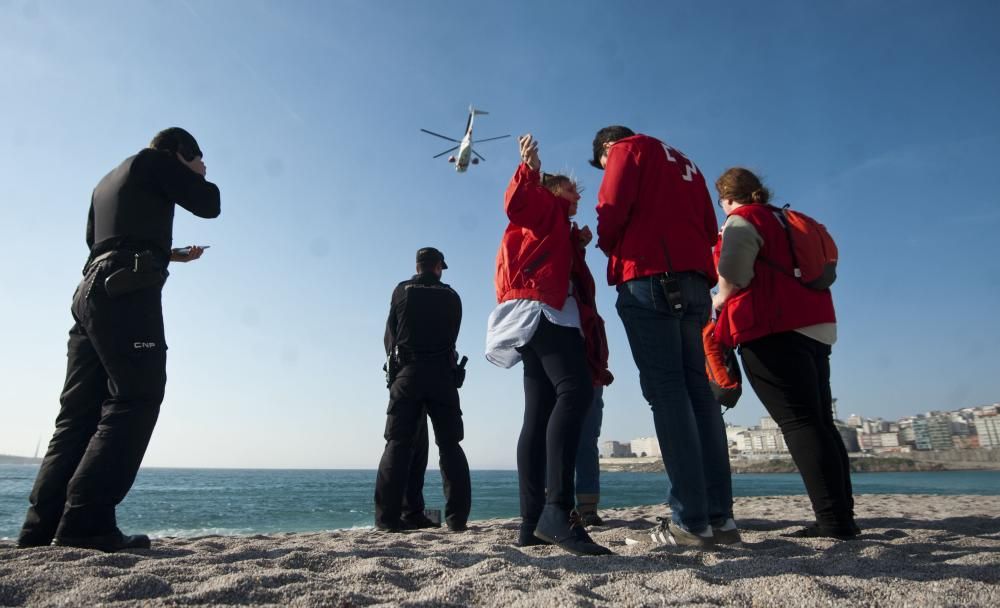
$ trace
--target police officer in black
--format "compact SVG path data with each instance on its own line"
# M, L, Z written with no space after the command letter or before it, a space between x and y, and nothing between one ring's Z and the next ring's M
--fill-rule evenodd
M146 535L125 536L118 528L114 511L132 486L158 416L166 381L166 349L160 295L169 262L189 262L203 254L201 246L172 250L172 225L176 203L199 217L214 218L220 214L220 190L206 179L201 149L187 131L174 127L156 134L149 147L126 159L99 182L92 195L85 240L91 251L72 301L71 311L75 322L69 333L67 372L55 429L30 496L30 506L17 542L20 547L59 545L114 551L129 548L149 548L150 542Z
M412 493L412 469L422 427L426 439L425 415L430 417L439 451L441 472L446 500L445 519L450 531L465 531L471 507L471 483L467 459L459 443L465 437L458 393L464 371L457 366L455 346L461 323L461 300L456 292L439 279L447 266L440 251L427 246L416 253L417 274L409 280L399 283L393 292L385 335L385 349L390 358L390 395L385 432L386 446L379 465L375 490L375 524L377 529L395 532L407 528L401 518L405 494L409 503Z

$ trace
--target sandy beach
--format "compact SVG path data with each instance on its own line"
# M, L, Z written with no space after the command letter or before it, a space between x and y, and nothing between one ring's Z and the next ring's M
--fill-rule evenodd
M155 539L152 550L104 554L94 551L51 547L18 551L9 543L0 544L0 606L84 606L264 605L287 606L650 606L673 605L795 606L999 606L1000 598L1000 496L865 495L857 499L857 510L864 535L854 542L783 537L810 520L805 497L739 498L735 510L745 538L743 546L704 551L624 545L626 530L646 528L666 507L642 507L602 511L609 526L591 529L594 538L612 548L618 555L601 558L574 557L552 547L515 548L516 519L473 521L470 532L455 534L445 529L394 534L363 530L271 535Z

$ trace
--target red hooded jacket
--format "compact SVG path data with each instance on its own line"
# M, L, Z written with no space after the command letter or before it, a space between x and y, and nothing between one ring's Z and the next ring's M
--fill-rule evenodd
M574 295L579 309L589 371L594 385L608 385L614 380L608 368L608 347L603 321L597 312L594 281L585 261L585 251L579 245L579 232L569 221L569 201L553 194L540 184L540 173L520 164L505 193L505 211L510 221L505 231L497 254L495 284L498 304L513 299L527 299L539 301L559 310L564 306L571 280L574 285Z
M498 304L513 299L527 299L540 301L556 309L562 310L570 283L573 248L571 244L571 227L568 215L570 202L555 195L541 185L539 172L530 169L522 163L517 169L505 193L505 209L509 223L503 235L496 259L495 288Z
M717 239L717 219L703 176L694 164L678 151L654 138L641 134L617 140L609 149L605 172L598 196L597 217L598 246L609 256L607 277L609 285L617 285L629 280L666 272L698 271L704 274L713 286L718 280L712 257L712 248Z
M835 322L836 318L830 290L815 290L802 285L798 279L776 269L774 265L784 268L793 267L787 234L769 206L749 203L738 208L731 213L741 216L751 223L761 236L764 242L754 263L754 276L749 285L728 299L720 312L715 331L716 338L723 344L734 346L771 334L795 330L817 324ZM770 260L771 264L764 262L762 258ZM723 246L725 233L719 247Z

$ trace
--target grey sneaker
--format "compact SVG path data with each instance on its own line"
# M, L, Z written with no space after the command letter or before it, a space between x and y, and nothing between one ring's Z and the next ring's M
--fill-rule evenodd
M712 526L713 538L715 543L721 545L738 545L742 544L742 539L734 520L730 518L720 526Z
M666 519L657 517L658 524L653 529L642 531L631 531L626 534L625 545L649 544L663 546L675 546L685 548L709 548L715 544L714 537L706 537L686 530Z

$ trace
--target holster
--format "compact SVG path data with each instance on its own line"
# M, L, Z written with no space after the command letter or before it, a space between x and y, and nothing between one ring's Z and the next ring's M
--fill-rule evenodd
M166 277L166 270L157 263L151 251L147 250L132 255L132 268L119 268L107 276L104 281L105 292L113 298L143 289L161 286ZM123 252L113 251L98 257L91 261L90 266L105 259L118 256L119 262L125 262Z
M164 278L163 273L159 271L139 272L126 268L116 270L105 278L104 285L107 294L113 298L143 289L161 285Z
M465 367L468 360L468 356L463 356L461 360L455 368L454 371L454 379L456 388L460 388L463 386L466 376L466 371Z
M383 370L385 373L387 388L390 388L399 370L399 361L396 350L394 347L387 357L386 362L383 366Z

